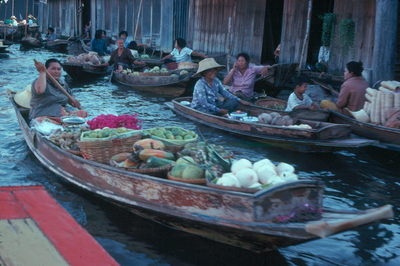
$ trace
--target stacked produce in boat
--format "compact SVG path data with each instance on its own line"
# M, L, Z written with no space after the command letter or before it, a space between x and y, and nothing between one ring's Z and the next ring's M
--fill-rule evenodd
M241 159L240 160L234 161L231 167L231 172L225 173L222 176L212 181L218 185L231 187L260 189L265 187L298 180L297 176L295 173L295 169L292 165L282 162L276 165L268 159L263 159L252 164L248 159Z
M81 64L85 64L98 65L102 64L106 62L106 58L100 56L95 52L91 52L87 53L83 53L77 56L71 56L67 58L67 63Z
M63 131L57 131L51 135L50 135L48 139L53 143L62 148L62 149L79 152L79 147L78 143L80 139L80 137L82 133L87 131L89 129L85 127L75 128L70 128L66 127Z
M292 118L288 115L282 115L276 112L272 112L270 113L263 113L258 116L259 122L261 123L278 126L284 126L292 128L305 129L312 129L311 125L306 124L302 124L296 125L296 120Z
M393 127L400 128L400 123L393 123L392 121L398 119L396 118L400 116L399 112L400 108L400 94L399 90L400 86L400 82L396 81L383 81L380 86L378 90L370 88L367 88L366 93L366 101L364 105L363 109L356 112L350 112L357 120L364 122L370 122L374 124L387 126L388 127ZM391 118L395 115L395 119Z

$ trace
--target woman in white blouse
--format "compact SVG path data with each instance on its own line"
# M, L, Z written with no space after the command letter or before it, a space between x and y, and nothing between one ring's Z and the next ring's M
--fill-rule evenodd
M186 46L186 42L185 40L181 38L177 38L174 42L174 48L170 54L162 58L162 60L172 59L174 61L178 63L183 62L192 62L191 58L191 54L192 55L201 57L206 58L207 56L201 53L194 51Z

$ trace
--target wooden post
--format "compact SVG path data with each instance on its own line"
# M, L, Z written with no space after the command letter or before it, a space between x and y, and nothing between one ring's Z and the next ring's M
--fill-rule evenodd
M141 0L140 3L139 8L137 14L135 29L134 36L133 35L133 40L136 41L137 32L138 28L139 20L141 13L142 8L143 0Z
M312 6L313 2L312 0L308 0L308 8L307 17L306 32L304 37L300 59L298 67L298 72L299 76L301 73L301 69L304 68L306 61L307 57L307 53L308 49L307 49L309 38L310 31L311 17Z
M228 44L227 48L226 63L226 67L228 74L230 70L230 66L231 48L231 39L232 23L232 18L231 15L228 19L228 38L227 38L229 43Z
M398 0L376 0L375 30L373 57L372 83L381 80L392 80L394 77L394 71L396 56L396 41L397 37L398 4Z
M26 15L25 20L26 18L25 31L25 39L27 36L28 22L28 0L26 0L25 6L26 4Z

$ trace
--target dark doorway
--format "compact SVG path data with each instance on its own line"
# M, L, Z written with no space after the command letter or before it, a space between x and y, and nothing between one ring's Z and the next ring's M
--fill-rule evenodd
M309 43L308 48L307 63L314 65L318 60L318 55L321 44L322 28L323 21L321 17L326 13L332 13L334 6L334 0L320 0L318 1L313 1L312 14Z
M186 39L187 35L188 14L189 2L189 0L174 0L173 5L173 11L174 17L173 21L174 23L173 27L174 33L174 39L179 38L181 38Z
M279 45L281 37L282 23L284 0L267 0L266 3L265 15L264 28L264 33L262 53L261 63L268 63L270 64L275 62L274 52L277 46Z
M82 28L81 31L84 32L85 25L87 25L91 20L91 1L89 0L82 0L82 10L81 8L82 14L81 20L82 24Z

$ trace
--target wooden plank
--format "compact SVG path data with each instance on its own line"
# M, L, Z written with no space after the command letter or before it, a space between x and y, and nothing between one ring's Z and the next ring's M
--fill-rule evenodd
M67 262L72 265L117 265L113 258L60 206L54 199L49 196L45 190L38 190L34 191L24 190L14 192L15 196L18 201L23 203L24 208L29 215L35 220L38 226L52 243L56 246L58 250L64 257ZM46 264L49 265L56 265L54 264Z
M11 265L69 265L55 248L52 244L40 230L32 219L28 218L26 219L4 220L0 220L0 233L1 237L0 246L0 264Z

